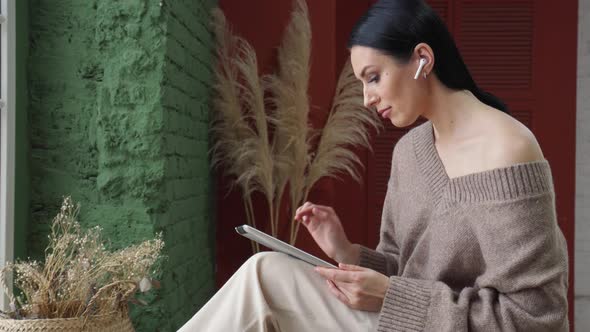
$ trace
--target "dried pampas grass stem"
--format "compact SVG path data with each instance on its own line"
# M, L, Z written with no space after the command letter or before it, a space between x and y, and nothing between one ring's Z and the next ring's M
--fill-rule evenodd
M213 144L211 152L214 167L223 166L223 171L233 179L232 184L240 187L249 225L256 225L256 215L252 203L252 193L259 192L265 196L268 209L268 222L273 236L277 236L283 223L289 230L288 239L291 244L295 243L300 223L293 221L295 209L306 200L315 183L322 177L338 177L339 173L349 174L354 180L361 181L357 168L363 164L350 148L354 146L369 146L368 128L380 126L376 114L367 111L362 104L362 87L354 76L350 63L347 63L339 79L334 100L326 126L318 133L312 129L308 122L310 110L308 92L311 49L311 27L308 10L305 0L295 0L293 11L282 42L278 49L278 68L276 73L260 77L254 49L244 40L232 34L221 11L214 10L214 28L217 40L217 65L215 70L216 78L212 128ZM289 221L280 222L283 198L288 198ZM312 141L319 136L319 140L316 150L312 146ZM258 247L253 243L253 250L258 251Z

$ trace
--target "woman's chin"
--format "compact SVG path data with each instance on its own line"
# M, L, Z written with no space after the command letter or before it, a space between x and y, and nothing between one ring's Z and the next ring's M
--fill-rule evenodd
M413 119L413 120L406 117L400 116L393 116L389 118L389 119L394 126L398 128L402 128L410 126L414 123L416 119Z

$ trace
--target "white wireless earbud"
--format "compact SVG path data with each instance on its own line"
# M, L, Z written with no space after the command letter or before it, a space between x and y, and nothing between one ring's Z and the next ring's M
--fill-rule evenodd
M417 80L427 61L425 58L420 58L419 66L414 77L415 80Z

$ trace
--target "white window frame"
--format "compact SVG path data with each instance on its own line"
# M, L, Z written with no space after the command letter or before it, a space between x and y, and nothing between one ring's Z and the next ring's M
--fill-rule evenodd
M15 0L0 0L1 11L0 20L1 46L0 44L1 59L0 63L1 69L0 116L0 239L0 267L4 266L8 261L13 261L14 257L14 167L15 153L14 155L15 144L15 25ZM0 309L6 311L8 307L8 299L1 290L0 301Z

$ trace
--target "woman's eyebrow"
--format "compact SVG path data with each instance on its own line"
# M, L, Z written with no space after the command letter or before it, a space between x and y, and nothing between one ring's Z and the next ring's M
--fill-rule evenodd
M361 78L365 76L365 73L368 68L373 67L375 66L373 65L368 65L364 67L361 72L360 76Z

